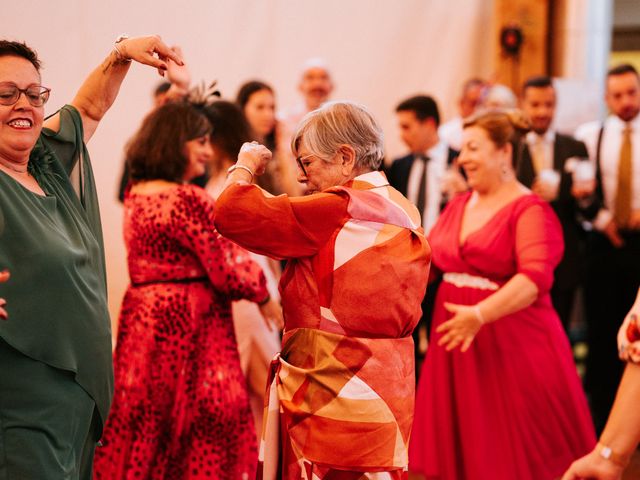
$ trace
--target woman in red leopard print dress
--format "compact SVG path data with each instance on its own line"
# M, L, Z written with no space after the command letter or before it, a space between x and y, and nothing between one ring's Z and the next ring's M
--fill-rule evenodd
M257 459L255 435L245 380L241 371L230 309L231 300L246 299L260 303L269 297L262 272L245 251L220 236L214 228L214 202L203 189L179 182L201 173L211 152L208 121L190 105L170 104L150 113L130 146L127 155L134 185L125 197L125 235L131 284L123 301L115 360L116 391L113 406L95 462L95 478L100 480L143 479L183 480L210 479L248 479L254 477Z

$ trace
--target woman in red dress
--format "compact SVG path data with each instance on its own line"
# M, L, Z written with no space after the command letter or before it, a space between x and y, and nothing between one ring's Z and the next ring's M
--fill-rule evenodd
M442 275L443 281L437 294L430 345L419 383L414 424L410 446L410 469L430 479L451 480L550 480L559 477L574 458L588 452L596 442L587 404L573 362L570 347L549 296L554 270L563 253L563 242L560 224L549 206L516 181L512 164L513 150L525 122L513 112L490 111L471 120L465 126L463 147L459 161L466 173L471 191L456 198L448 206L430 234L434 273Z
M125 196L125 237L131 282L122 305L115 359L115 397L103 438L104 446L96 453L95 470L97 479L154 479L173 480L222 479L237 480L254 478L257 459L255 434L245 381L241 371L231 316L231 300L246 299L263 304L263 312L272 308L261 269L237 246L220 236L214 228L214 201L203 189L185 183L204 172L205 164L212 153L209 141L210 126L205 116L188 103L173 103L159 108L149 115L129 147L127 156L134 184Z

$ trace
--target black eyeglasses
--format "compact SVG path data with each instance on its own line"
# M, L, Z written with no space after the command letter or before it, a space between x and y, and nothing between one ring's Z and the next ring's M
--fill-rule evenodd
M296 161L298 166L302 171L305 177L308 177L307 172L305 167L303 163L303 160L305 160L315 155L311 154L308 154L310 155L300 156L296 157Z
M12 83L0 83L0 105L11 106L17 103L21 94L24 94L30 104L35 107L41 107L48 101L51 89L40 85L32 85L25 89L21 89Z

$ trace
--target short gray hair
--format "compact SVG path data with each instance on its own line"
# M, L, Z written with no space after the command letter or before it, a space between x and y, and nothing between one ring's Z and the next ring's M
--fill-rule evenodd
M371 114L364 106L349 101L332 101L324 104L319 108L307 114L301 121L292 139L291 148L296 157L303 142L309 152L326 161L333 157L342 145L350 145L355 151L355 167L371 170L377 170L381 164L384 156L383 141L383 132Z

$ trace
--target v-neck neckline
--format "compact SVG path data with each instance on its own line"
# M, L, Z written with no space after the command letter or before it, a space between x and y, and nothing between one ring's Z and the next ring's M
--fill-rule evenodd
M484 224L468 233L465 238L461 241L461 230L464 216L466 212L466 208L473 194L469 194L468 198L464 202L457 219L458 224L456 231L457 232L456 239L458 250L462 250L466 245L471 237L481 232L489 225L493 222L495 218L499 217L502 212L524 197L531 195L532 194L524 192L508 202L497 210Z

